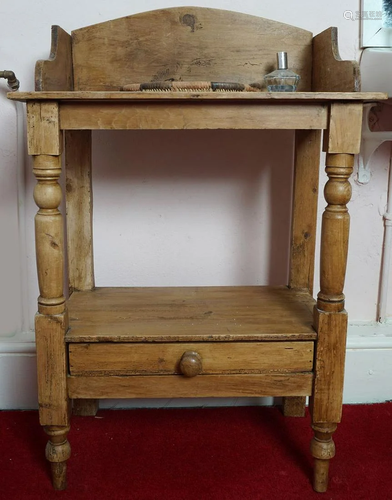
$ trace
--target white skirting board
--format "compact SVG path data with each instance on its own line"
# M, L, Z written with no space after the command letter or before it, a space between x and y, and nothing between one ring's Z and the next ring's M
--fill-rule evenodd
M349 328L346 364L344 398L344 404L364 404L382 402L392 399L392 324L367 324L357 325L351 324ZM36 369L35 348L32 333L26 333L13 338L0 340L0 410L15 409L37 409ZM271 398L211 398L191 399L162 399L104 400L100 402L100 408L135 408L228 406L269 405L279 402Z

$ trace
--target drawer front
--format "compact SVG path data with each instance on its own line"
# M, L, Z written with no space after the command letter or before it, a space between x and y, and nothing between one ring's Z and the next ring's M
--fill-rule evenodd
M87 343L69 344L69 360L70 374L89 376L153 374L163 375L174 374L182 374L189 377L199 375L233 373L300 372L311 372L313 365L313 351L314 343L310 341L297 342L203 343L149 344L117 343Z

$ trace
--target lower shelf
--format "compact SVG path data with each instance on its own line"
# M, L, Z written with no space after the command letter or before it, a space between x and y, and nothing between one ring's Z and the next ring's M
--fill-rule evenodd
M73 293L68 303L70 326L67 336L70 374L67 382L69 397L76 399L129 398L156 398L268 396L309 396L312 390L313 348L316 335L312 325L313 298L307 293L291 290L285 287L187 287L183 288L98 288L92 291ZM181 360L187 353L198 359L198 374L186 376Z
M192 378L187 378L180 375L164 376L154 376L120 377L116 376L102 377L82 377L72 376L68 377L68 394L70 398L76 399L137 398L171 398L200 397L264 397L311 396L313 373L291 373L289 374L223 375L205 375Z
M68 302L70 325L65 342L137 342L205 342L314 340L317 336L312 326L314 301L308 293L283 287L246 286L242 287L117 288L97 288L92 291L73 293Z

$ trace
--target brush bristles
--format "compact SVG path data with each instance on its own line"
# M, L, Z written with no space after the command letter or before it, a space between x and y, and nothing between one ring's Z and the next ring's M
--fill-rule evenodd
M151 82L139 84L132 84L126 85L121 89L125 91L136 92L140 91L145 92L153 92L157 93L162 92L232 92L255 92L260 91L259 84L252 85L247 84L219 82L183 82L175 81L177 82L166 81L164 82Z

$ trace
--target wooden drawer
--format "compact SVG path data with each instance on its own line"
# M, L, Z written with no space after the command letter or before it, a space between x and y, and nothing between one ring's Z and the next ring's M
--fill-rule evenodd
M184 374L188 376L229 373L234 374L278 372L311 372L313 365L313 341L298 341L296 342L231 342L151 344L115 343L85 343L69 344L69 366L71 375L89 376L153 374L167 375L172 374Z

